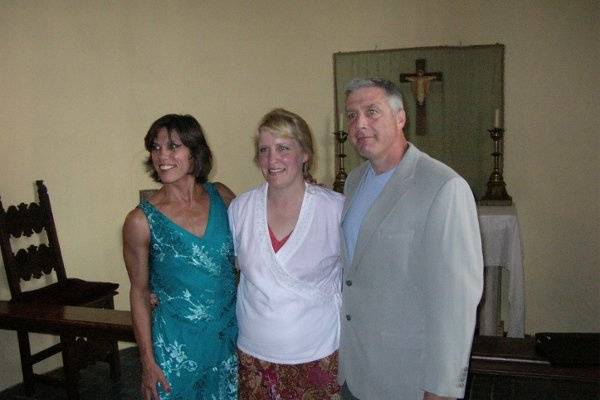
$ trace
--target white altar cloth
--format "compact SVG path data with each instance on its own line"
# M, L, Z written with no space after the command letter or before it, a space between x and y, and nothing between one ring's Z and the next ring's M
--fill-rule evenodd
M507 337L524 337L525 309L523 270L523 253L518 220L515 206L478 206L478 212L482 242L484 261L486 269L486 288L480 313L479 334L484 335L497 335L497 322L499 317L498 274L501 267L509 271Z

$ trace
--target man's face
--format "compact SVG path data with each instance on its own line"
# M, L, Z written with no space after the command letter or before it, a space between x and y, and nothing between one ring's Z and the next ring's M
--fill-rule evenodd
M347 97L345 105L347 118L347 126L349 140L361 156L373 162L384 161L392 149L404 145L406 141L402 130L404 126L406 117L403 110L396 112L391 108L384 90L376 87L366 87L354 91Z

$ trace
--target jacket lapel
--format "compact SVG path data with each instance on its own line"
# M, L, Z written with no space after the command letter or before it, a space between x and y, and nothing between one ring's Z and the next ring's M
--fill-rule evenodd
M359 232L351 270L355 270L361 263L366 253L374 234L384 220L400 200L411 185L420 151L410 143L407 151L397 167L394 173L372 205L363 220ZM351 207L351 200L348 202Z

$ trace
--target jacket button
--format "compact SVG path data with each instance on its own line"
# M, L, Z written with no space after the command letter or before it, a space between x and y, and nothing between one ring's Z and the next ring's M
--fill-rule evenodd
M351 317L348 313L346 316L346 320L350 321L351 319Z
M351 280L347 280L346 283L347 286L352 286L352 281Z

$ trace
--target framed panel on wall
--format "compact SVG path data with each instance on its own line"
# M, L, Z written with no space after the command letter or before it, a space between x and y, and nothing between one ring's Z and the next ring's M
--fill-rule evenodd
M488 130L493 127L496 115L503 115L504 46L500 44L454 47L447 46L335 53L333 57L336 115L340 116L336 122L338 131L345 129L342 114L344 110L345 88L348 82L356 77L376 77L388 79L398 84L402 92L407 116L405 131L408 140L427 153L448 165L465 178L472 189L477 200L486 193L486 186L492 167L492 143ZM363 161L350 146L345 146L345 170L349 171Z

